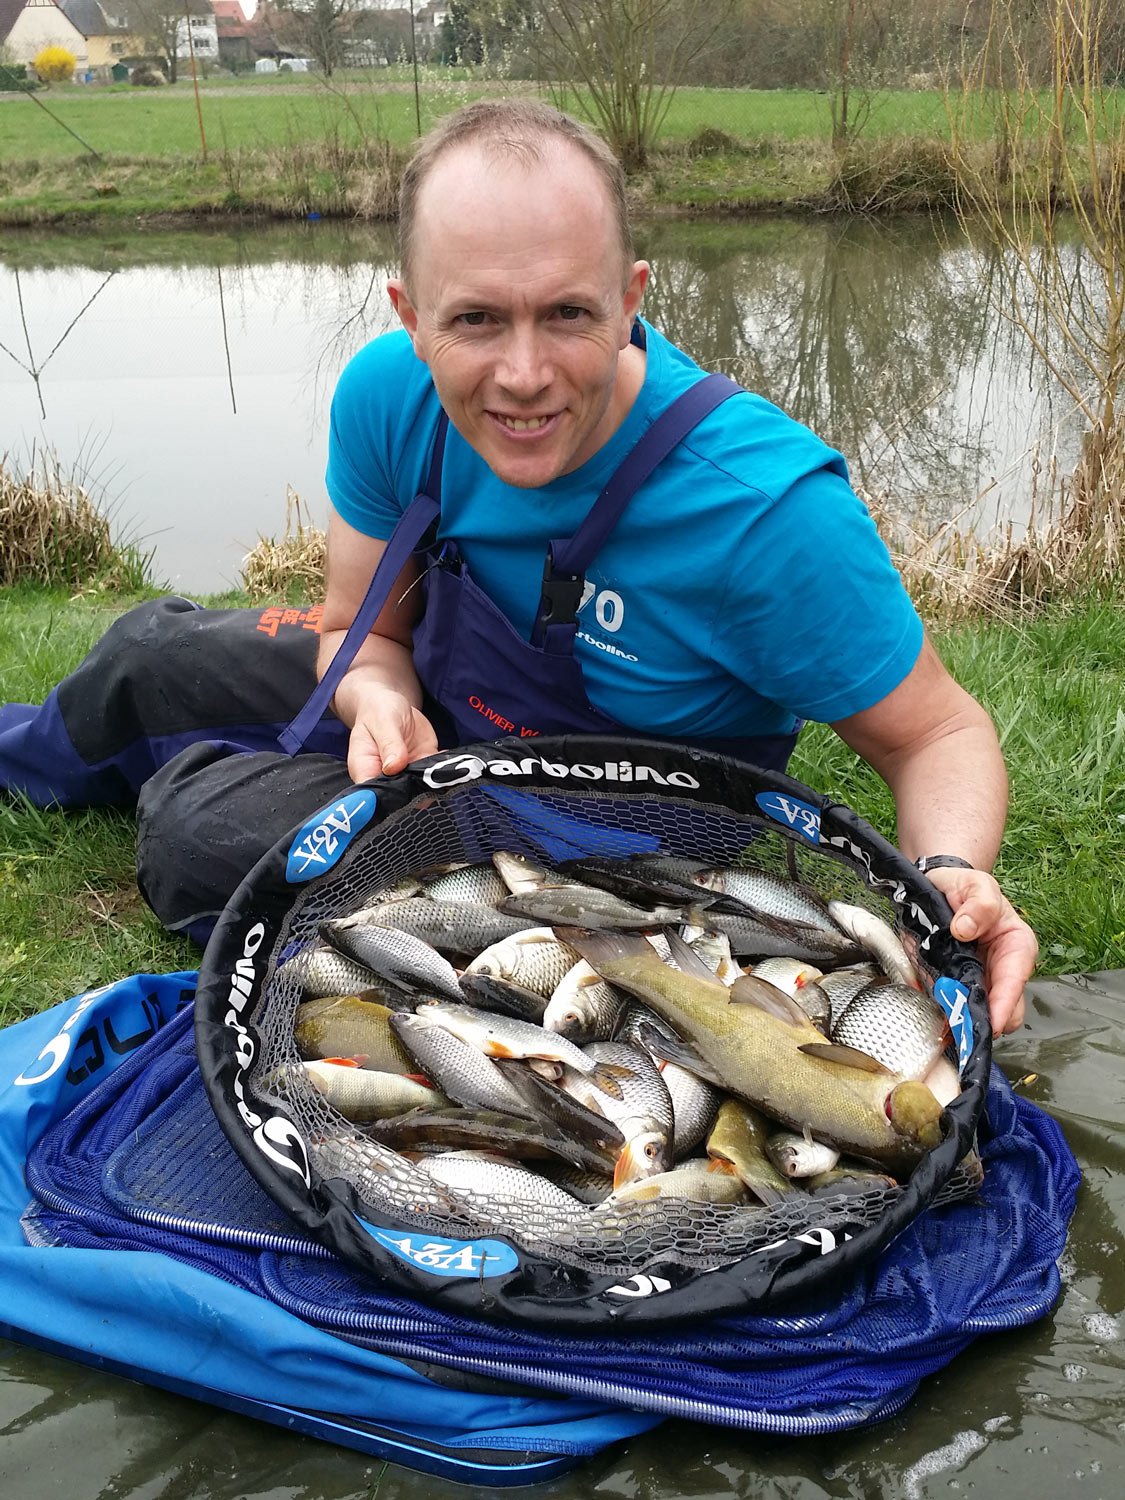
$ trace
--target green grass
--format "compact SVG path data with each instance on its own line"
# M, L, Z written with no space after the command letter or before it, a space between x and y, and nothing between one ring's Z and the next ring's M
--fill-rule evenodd
M1043 973L1125 967L1125 611L1120 598L1093 599L1016 624L983 624L936 632L936 644L951 673L990 711L1000 735L1010 776L1010 819L996 872L1011 900L1032 924L1040 938ZM803 734L792 770L820 791L836 794L893 838L893 804L886 786L823 726L812 726Z
M204 80L201 85L203 123L209 149L260 148L334 139L353 145L378 134L397 147L407 147L417 135L413 89L382 74L334 75L330 81L315 74ZM54 87L35 96L100 154L161 156L201 155L199 124L190 81L162 89ZM743 141L830 141L832 126L830 94L816 91L681 88L675 95L659 137L662 146L686 142L710 127ZM81 154L81 145L29 99L12 94L0 107L0 162L63 160ZM866 137L948 136L947 103L941 91L885 90L872 95L861 133ZM500 80L466 79L433 71L420 89L422 130L447 112L478 97L534 89ZM985 140L994 133L994 113L990 99L974 101L972 133ZM1114 119L1125 92L1114 90L1103 96L1107 119ZM578 92L562 97L577 102Z
M416 135L413 94L372 91L341 94L314 80L294 92L270 94L264 89L245 95L222 89L209 89L202 98L203 125L210 154L240 148L260 149L333 139L354 146L378 135L405 149ZM190 85L181 84L160 90L136 89L85 93L54 90L42 97L54 114L101 156L201 157L200 126ZM83 152L78 142L35 105L15 96L0 106L0 166L25 159L68 160ZM445 92L423 100L423 130L445 112L486 92L503 93L503 89L468 85L451 96Z
M1119 598L1094 598L1019 624L985 624L937 632L937 646L956 677L991 710L1004 740L1012 786L1012 809L997 874L1041 937L1043 973L1125 967L1125 698L1125 614ZM169 972L197 965L198 949L165 933L138 897L133 880L133 820L128 810L42 810L0 798L0 1025L97 984L134 972ZM127 601L93 604L27 588L0 590L0 701L38 702L93 643ZM822 792L838 796L893 838L893 807L885 785L823 726L810 726L802 736L792 771ZM237 596L225 596L213 604L237 604Z
M195 955L189 943L166 935L140 899L133 876L133 814L127 809L80 810L38 809L0 793L0 1026L99 984L132 972L166 972L194 965ZM40 702L58 679L80 659L124 605L70 603L66 596L23 587L0 590L0 702Z

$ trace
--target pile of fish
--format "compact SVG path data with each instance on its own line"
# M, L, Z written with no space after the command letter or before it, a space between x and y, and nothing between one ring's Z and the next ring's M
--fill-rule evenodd
M396 1185L396 1204L534 1238L528 1222L596 1227L636 1203L673 1203L682 1214L726 1205L760 1216L799 1201L810 1222L818 1200L873 1192L882 1204L942 1136L942 1110L960 1090L945 1017L895 930L875 914L764 871L667 856L571 860L551 869L502 851L485 864L426 872L378 893L361 911L321 923L318 938L277 971L301 989L293 1030L300 1063L285 1063L269 1081L279 1095L296 1101L313 1089L340 1123L310 1131L310 1145L321 1172Z

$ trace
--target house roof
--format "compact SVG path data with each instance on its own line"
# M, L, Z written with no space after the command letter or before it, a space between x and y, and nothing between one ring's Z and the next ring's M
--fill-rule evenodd
M130 32L137 36L143 36L149 28L151 17L135 0L54 0L58 6L77 29L87 38ZM204 0L183 0L189 13L198 16L208 16L211 8ZM10 1L0 0L0 7Z
M247 36L251 28L239 0L212 0L211 7L215 17L217 33L226 38Z
M98 0L56 0L59 8L86 38L107 34L111 30Z
M7 37L25 6L27 0L0 0L0 43Z

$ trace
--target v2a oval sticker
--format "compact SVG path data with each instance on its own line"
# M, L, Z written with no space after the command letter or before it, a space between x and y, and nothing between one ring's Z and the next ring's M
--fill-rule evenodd
M357 833L371 821L377 806L376 793L370 789L358 789L317 812L299 830L289 850L286 869L287 883L302 883L330 869L341 857Z
M792 829L808 842L815 845L820 843L820 811L807 802L779 792L763 793L756 794L755 801L761 810L772 819Z
M492 1277L514 1270L519 1264L519 1257L512 1247L498 1240L488 1239L470 1241L458 1240L436 1240L423 1235L396 1233L376 1227L357 1215L357 1222L382 1246L407 1263L439 1276Z

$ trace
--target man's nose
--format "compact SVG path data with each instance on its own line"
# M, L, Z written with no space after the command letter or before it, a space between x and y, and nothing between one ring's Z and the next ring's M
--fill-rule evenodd
M524 400L530 399L550 385L552 373L547 342L541 332L533 328L511 328L503 342L495 377L501 387L514 396Z

